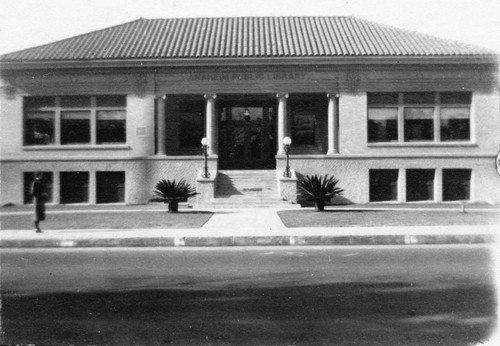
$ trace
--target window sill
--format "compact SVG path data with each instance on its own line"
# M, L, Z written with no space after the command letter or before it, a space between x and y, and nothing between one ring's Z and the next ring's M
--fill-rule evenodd
M478 145L472 142L389 142L385 143L367 143L368 147L477 147Z
M23 146L23 151L51 151L72 150L129 150L132 148L125 144L112 144L94 145L90 145L82 144L80 145L41 145L27 146Z

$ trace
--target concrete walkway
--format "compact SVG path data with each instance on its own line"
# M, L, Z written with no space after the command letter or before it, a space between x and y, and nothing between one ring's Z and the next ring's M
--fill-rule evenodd
M211 218L201 229L214 230L234 230L236 225L240 233L241 231L246 229L245 233L253 234L252 231L273 231L282 230L286 228L276 212L283 209L263 208L259 209L238 209L217 211Z
M270 245L397 245L432 244L496 243L499 225L421 226L355 227L328 227L288 228L284 226L277 213L281 209L264 208L260 209L237 209L217 210L211 218L202 228L192 229L92 229L46 230L42 233L36 233L32 230L0 230L0 247L6 248L61 247L126 247L149 246L247 246ZM81 214L85 210L73 210ZM2 211L1 215L11 214ZM66 213L72 211L53 211Z

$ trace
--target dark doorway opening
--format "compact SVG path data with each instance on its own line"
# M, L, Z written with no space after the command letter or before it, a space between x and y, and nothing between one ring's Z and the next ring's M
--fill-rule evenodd
M219 169L276 169L276 164L275 156L276 152L276 100L269 96L235 96L229 97L225 96L218 104L219 136Z

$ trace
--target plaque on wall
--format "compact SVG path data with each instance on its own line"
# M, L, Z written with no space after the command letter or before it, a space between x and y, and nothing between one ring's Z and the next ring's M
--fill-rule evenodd
M146 127L136 127L136 136L146 136L147 134Z

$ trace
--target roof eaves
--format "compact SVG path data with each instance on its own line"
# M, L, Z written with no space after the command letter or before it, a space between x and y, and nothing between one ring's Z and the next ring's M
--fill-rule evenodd
M244 58L240 57L212 58L193 58L145 59L122 59L88 60L42 61L27 61L23 62L13 61L0 61L0 69L7 70L60 69L99 68L129 68L199 66L246 66L251 65L255 66L276 65L396 65L432 65L447 64L452 65L467 64L498 65L498 56L491 55L487 56L482 56L386 56L382 57L372 56L352 56L330 57L321 56L311 57L256 57Z

